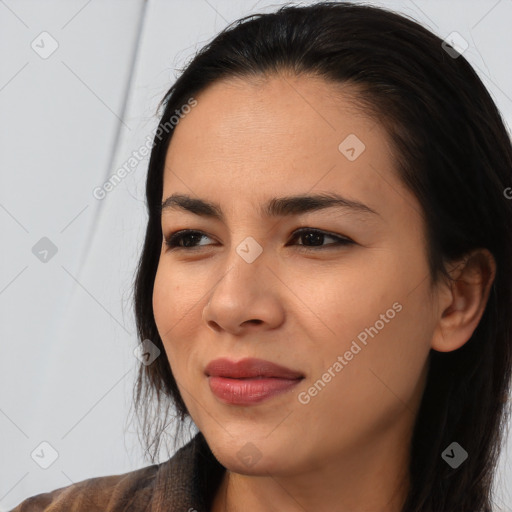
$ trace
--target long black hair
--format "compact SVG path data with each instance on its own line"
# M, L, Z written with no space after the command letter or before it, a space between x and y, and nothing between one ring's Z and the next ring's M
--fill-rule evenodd
M468 342L453 352L430 351L428 377L416 421L410 451L410 489L402 512L491 511L493 481L509 412L507 405L511 368L512 296L512 204L505 191L512 186L512 144L502 118L488 91L465 58L413 19L379 7L341 2L323 2L305 6L285 5L272 13L249 15L229 25L193 57L161 101L159 111L163 109L150 158L146 187L148 220L146 234L134 284L134 305L139 341L149 339L163 351L152 309L153 288L162 242L160 207L162 198L164 161L173 130L169 120L195 95L224 77L265 77L283 71L321 77L334 84L348 84L357 88L356 104L380 123L391 137L398 176L419 200L426 224L431 285L449 277L445 265L476 248L487 248L495 258L497 271L482 319ZM141 365L134 391L134 403L142 421L144 442L154 461L170 409L174 409L179 424L190 418L166 357L159 357L150 365ZM467 460L455 470L446 463L440 455L455 440L470 454Z

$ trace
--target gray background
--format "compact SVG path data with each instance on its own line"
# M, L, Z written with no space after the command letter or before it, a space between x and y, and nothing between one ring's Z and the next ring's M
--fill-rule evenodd
M0 151L1 165L0 208L1 245L0 286L0 510L8 510L30 495L59 488L90 477L124 473L147 465L129 417L132 387L138 362L133 352L137 342L131 304L131 286L145 228L144 181L148 160L147 156L101 201L92 192L127 162L133 152L142 147L156 125L155 107L176 76L176 70L228 23L245 14L271 11L283 2L219 0L82 0L78 1L0 0ZM489 89L509 126L512 118L512 1L406 1L373 2L412 16L443 38L457 30L470 44L465 54ZM508 447L501 457L496 502L500 510L512 511L512 450ZM59 456L46 470L37 465L51 462L52 448L40 444L47 441ZM53 43L58 48L48 57Z

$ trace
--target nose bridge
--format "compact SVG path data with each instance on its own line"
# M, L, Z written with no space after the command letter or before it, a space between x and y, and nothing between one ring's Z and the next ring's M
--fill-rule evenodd
M256 279L256 273L259 277L265 261L263 246L253 236L247 236L240 242L234 245L231 250L227 261L231 276L225 276L229 279L241 280L246 284Z
M247 236L232 246L228 256L226 257L223 275L214 287L210 295L210 300L221 299L221 303L241 304L248 305L255 300L255 296L258 292L258 288L265 288L264 283L268 276L264 276L266 268L266 260L262 244L260 244L253 236Z
M245 237L242 241L237 244L235 251L238 256L248 265L252 265L259 260L261 264L263 249L263 245L258 242L254 237L249 235Z
M282 301L278 296L280 292L275 286L275 277L267 266L270 254L265 253L261 244L254 237L244 237L239 243L231 245L229 253L224 260L222 268L223 274L209 293L208 302L203 311L203 320L209 327L217 332L224 331L234 334L241 334L246 328L275 328L284 320L284 310L282 306ZM272 280L272 287L267 281Z
M259 205L263 200L258 197L253 197L249 200L236 195L231 197L227 211L231 228L229 251L225 256L223 268L223 277L210 296L214 298L217 287L236 286L236 294L243 294L249 290L237 288L241 286L250 288L249 295L256 294L259 282L268 278L265 274L267 264L269 260L266 256L268 251L267 239L269 232L269 227L263 223L260 216ZM267 248L264 252L264 244ZM249 201L250 207L246 202Z

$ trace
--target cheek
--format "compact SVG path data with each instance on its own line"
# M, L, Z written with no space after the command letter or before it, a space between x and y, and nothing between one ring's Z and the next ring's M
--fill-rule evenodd
M336 374L341 376L332 387L334 401L341 401L345 410L359 410L362 404L371 404L370 411L393 409L412 399L427 360L434 326L432 319L428 293L428 279L424 279L426 269L419 263L409 266L395 253L387 250L385 254L379 251L378 261L369 259L358 268L337 272L339 278L322 280L320 289L313 287L313 280L309 285L302 281L305 287L303 291L322 323L311 320L320 327L318 333L331 331L318 345L319 349L316 355L319 365L315 377L321 377L321 373L333 366L339 356L344 357L343 368ZM421 262L421 255L417 255L416 262ZM421 284L414 288L410 283ZM327 399L324 405L329 406Z
M168 330L172 329L172 334L177 328L178 323L185 321L188 314L194 315L193 306L198 303L198 299L193 292L193 287L187 285L186 281L187 277L184 273L173 272L164 264L160 264L155 277L153 293L153 309L156 323L160 334L163 340L171 334Z
M347 302L345 312L339 314L336 332L325 344L318 344L313 358L320 362L311 376L307 385L312 387L300 390L311 396L310 404L304 406L304 413L314 411L313 415L324 418L325 422L333 426L332 431L337 433L333 443L349 443L385 431L402 417L408 417L417 404L423 390L424 369L428 356L428 325L417 316L416 304L399 300L402 310L392 309L394 293L380 303L365 303L362 309L360 300L351 305ZM308 424L305 420L304 427L307 436ZM327 373L330 367L334 377ZM381 313L388 322L381 320Z
M166 324L169 324L172 316L173 307L172 300L173 294L171 291L172 285L166 277L160 266L159 266L155 277L152 301L155 320L159 333L163 339L166 326Z
M167 356L177 380L181 373L183 364L187 364L193 345L189 340L198 338L195 332L200 326L202 304L201 299L205 292L198 285L194 286L190 284L191 278L190 274L169 269L164 264L160 264L155 277L152 300L155 322Z
M354 378L352 382L354 391L361 403L372 404L371 409L381 411L380 417L381 425L393 421L395 415L405 413L407 408L412 412L422 388L425 366L428 359L433 326L430 320L426 289L421 287L411 294L408 286L401 287L398 282L392 291L387 293L380 305L374 304L370 310L372 314L367 317L366 324L358 328L354 338L362 350L353 358L358 360L350 370ZM366 343L360 343L358 339L363 339Z
M157 329L164 346L165 350L170 361L173 359L172 354L175 344L169 341L176 337L176 332L180 326L180 318L183 319L184 315L179 297L182 292L182 285L176 282L171 273L159 266L155 279L152 299L154 316Z

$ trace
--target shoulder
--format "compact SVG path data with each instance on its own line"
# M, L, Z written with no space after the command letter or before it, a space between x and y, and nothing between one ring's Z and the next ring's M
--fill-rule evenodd
M124 510L129 506L130 511L144 510L151 499L156 474L158 470L157 464L124 474L92 478L75 483L68 486L27 498L10 511L13 512L102 512Z
M93 478L45 493L39 494L26 499L9 512L142 512L147 510L186 511L194 510L202 512L209 509L209 504L220 482L225 469L217 460L210 449L203 435L200 431L192 440L182 447L167 461L124 474Z

